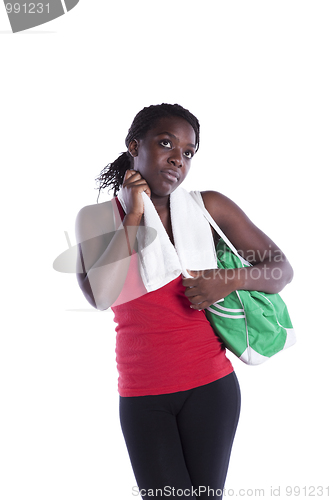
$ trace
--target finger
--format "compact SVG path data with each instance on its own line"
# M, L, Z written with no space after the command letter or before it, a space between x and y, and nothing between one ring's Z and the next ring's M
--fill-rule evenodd
M200 304L204 301L204 298L202 296L198 295L193 295L195 296L187 296L188 300L193 304L195 305Z
M126 171L124 177L124 181L126 180L137 173L139 173L135 170L133 169L129 169L127 170Z
M143 180L143 179L140 173L136 171L130 170L128 172L127 170L123 181L123 185L127 185L129 181L130 182L134 182L136 180Z
M185 296L189 298L191 297L191 298L199 296L198 291L196 288L197 287L188 287L184 293Z
M197 285L197 278L184 278L182 281L183 286L189 288L191 288Z
M204 301L202 301L198 303L191 303L190 308L196 310L200 311L204 309L205 309L206 305L206 302Z
M151 190L148 184L144 178L140 178L132 181L133 176L131 178L123 183L122 187L125 188L137 191L139 193L145 192L150 199L151 197Z
M147 186L148 186L147 182L138 171L133 170L129 170L130 174L128 174L126 180L124 176L124 178L122 186L125 187L129 186L136 184L140 185L143 184Z
M129 179L123 184L123 188L131 190L138 190L139 192L146 191L148 187L148 186L145 180L143 179L139 179L132 181Z
M124 182L123 187L128 187L143 186L147 186L147 182L142 178L134 178L134 176L131 177L131 178Z
M211 305L211 303L201 297L200 301L199 302L197 301L193 302L190 307L193 309L199 310L203 310L207 308Z
M146 181L146 185L144 190L149 197L150 199L151 195L151 191L149 186L147 182Z
M190 308L195 310L200 311L206 308L204 306L203 304L205 303L201 303L199 304L194 304L190 305Z

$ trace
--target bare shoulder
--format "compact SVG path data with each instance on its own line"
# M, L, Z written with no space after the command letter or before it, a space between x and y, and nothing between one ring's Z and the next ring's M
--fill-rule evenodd
M238 205L229 198L221 193L216 191L202 191L201 194L206 208L210 214L216 222L222 229L226 229L230 226L234 226L235 223L239 223L241 219L242 220L248 220L247 216L241 209Z
M104 217L108 214L113 210L111 200L108 201L91 205L84 206L79 212L85 215L90 215L94 217Z
M238 250L241 251L245 258L251 262L260 262L259 254L269 250L276 251L280 251L276 244L253 223L236 203L221 193L214 191L206 191L201 193L205 206L217 224L222 230ZM248 254L249 250L253 253Z
M208 206L213 209L217 206L224 207L222 206L226 206L230 203L234 203L228 197L219 192L210 190L208 191L203 191L202 190L201 195L204 201L206 207L208 210Z
M108 201L96 204L84 206L78 213L76 219L76 230L78 241L82 241L88 237L92 237L107 233L114 231L114 220L113 205L111 201Z

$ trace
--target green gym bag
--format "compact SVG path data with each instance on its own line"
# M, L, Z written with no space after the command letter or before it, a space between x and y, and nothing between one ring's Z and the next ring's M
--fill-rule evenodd
M296 339L290 318L285 304L279 294L269 294L264 292L239 290L231 293L219 302L213 304L205 310L206 315L216 333L223 341L226 347L245 363L249 365L259 365L280 351L294 345ZM192 191L191 194L200 206L205 216L221 238L218 243L216 250L218 260L217 264L219 268L225 269L247 267L252 265L241 257L235 248L217 225L205 208L199 191Z

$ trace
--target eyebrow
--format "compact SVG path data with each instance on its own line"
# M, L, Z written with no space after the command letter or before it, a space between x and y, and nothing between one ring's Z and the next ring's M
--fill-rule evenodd
M164 132L163 132L156 134L156 136L163 135L167 135L177 140L178 139L175 135L170 133L166 131ZM190 143L188 143L187 146L190 146L194 148L195 150L196 146L194 144Z

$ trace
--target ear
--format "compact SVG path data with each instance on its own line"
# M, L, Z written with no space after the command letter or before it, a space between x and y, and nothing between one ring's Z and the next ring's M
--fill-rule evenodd
M132 157L134 157L138 156L138 141L135 139L134 139L129 143L128 150L129 152Z

